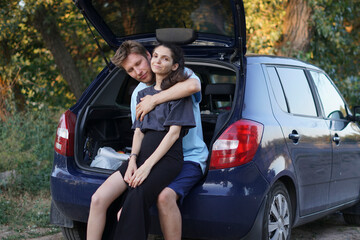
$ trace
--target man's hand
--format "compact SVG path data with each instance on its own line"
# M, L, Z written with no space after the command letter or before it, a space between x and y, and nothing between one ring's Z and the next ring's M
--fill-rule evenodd
M191 95L197 92L201 91L201 85L199 79L194 78L190 78L184 81L176 83L175 85L154 95L148 95L140 99L141 100L136 107L136 119L140 119L140 121L143 121L145 115L151 111L159 104L174 100L180 99Z
M136 119L140 119L140 121L143 121L145 115L147 114L154 109L157 104L155 102L155 96L153 95L148 95L144 96L136 107Z

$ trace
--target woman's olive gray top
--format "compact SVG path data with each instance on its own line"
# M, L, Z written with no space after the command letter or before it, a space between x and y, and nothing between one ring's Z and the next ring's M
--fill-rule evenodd
M140 128L142 132L146 132L147 130L164 131L168 131L169 127L172 125L182 126L182 129L184 133L189 129L196 126L194 115L192 107L192 101L191 97L187 97L182 99L166 102L158 105L150 112L144 117L143 121L135 120L132 129ZM137 99L137 103L139 103L141 98L147 95L153 95L160 92L159 90L155 90L153 86L141 90L138 94Z

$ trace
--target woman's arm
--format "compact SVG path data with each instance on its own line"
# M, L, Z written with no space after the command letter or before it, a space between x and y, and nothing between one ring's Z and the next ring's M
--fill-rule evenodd
M128 164L127 170L124 177L124 181L130 184L130 180L132 176L137 169L136 161L137 159L138 153L139 155L141 145L144 135L141 131L140 128L136 128L134 133L132 145L132 149Z
M195 78L190 78L184 81L176 83L176 84L168 89L154 95L148 95L142 98L140 102L136 105L136 119L140 119L141 122L145 115L155 108L158 105L162 103L187 97L201 90L201 85L199 80Z
M180 136L181 126L179 126L171 125L168 132L164 137L159 145L153 153L144 163L140 168L138 168L132 176L130 181L129 184L131 187L135 187L140 185L146 179L150 172L152 168L169 150L175 142L179 137Z

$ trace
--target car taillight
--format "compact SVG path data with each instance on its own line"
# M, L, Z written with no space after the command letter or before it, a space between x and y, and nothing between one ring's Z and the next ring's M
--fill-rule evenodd
M54 147L55 151L62 155L67 156L74 156L74 136L76 120L76 115L69 110L67 110L61 117L59 121Z
M256 153L262 137L263 125L257 122L242 119L234 123L227 128L215 142L213 145L210 165L210 169L218 169L229 168L242 165L251 161Z

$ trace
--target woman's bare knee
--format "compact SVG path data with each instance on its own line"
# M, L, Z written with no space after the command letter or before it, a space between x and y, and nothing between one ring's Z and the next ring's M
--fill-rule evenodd
M102 205L102 202L100 194L94 193L91 198L91 206L94 207L98 207Z
M100 194L96 192L92 195L91 200L91 208L93 209L95 208L99 210L103 210L105 211L108 207L109 206L108 202L109 202L105 197Z
M92 196L91 199L91 207L99 209L104 209L106 210L115 199L121 195L126 188L126 186L120 173L116 172L110 176L96 191Z

